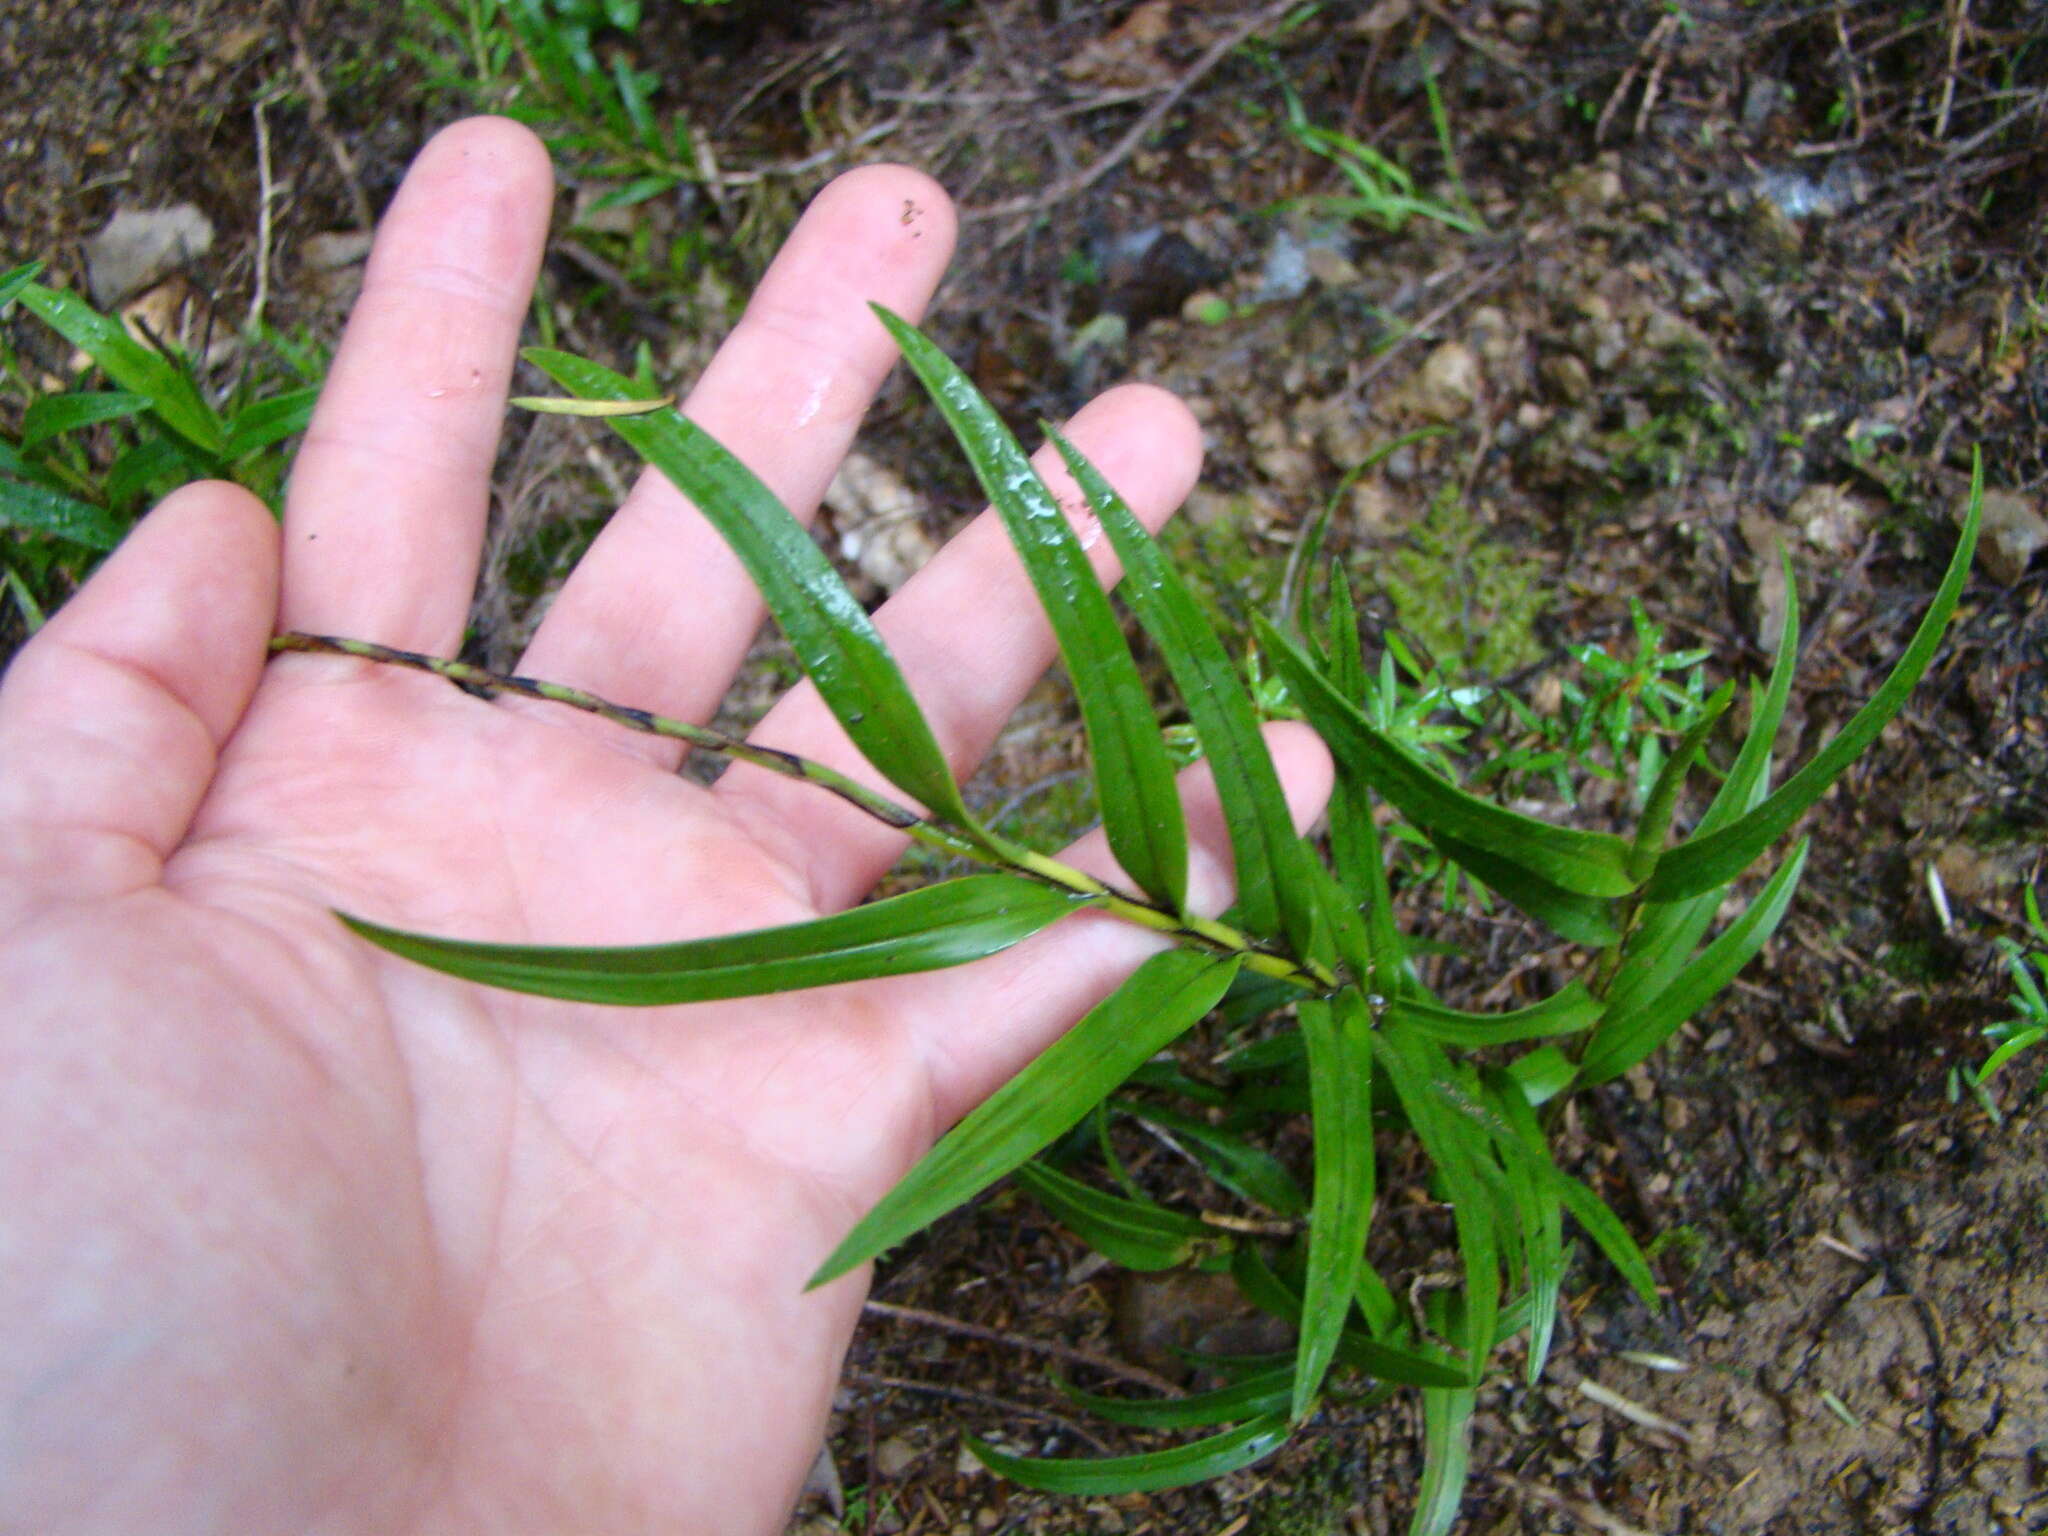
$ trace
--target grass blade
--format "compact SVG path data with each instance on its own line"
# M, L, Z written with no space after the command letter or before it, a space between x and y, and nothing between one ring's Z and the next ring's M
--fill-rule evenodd
M1029 1458L1002 1453L971 1435L966 1442L972 1454L989 1469L1027 1488L1072 1495L1105 1495L1162 1490L1216 1478L1259 1461L1281 1447L1289 1437L1286 1415L1274 1411L1260 1416L1235 1429L1171 1450L1116 1457L1085 1459Z
M351 930L392 953L463 979L535 995L604 1004L659 1005L752 996L942 968L970 962L1009 947L1088 903L1020 875L985 874L942 883L810 922L670 944L603 948L568 948L460 941L404 932L342 915Z
M1411 757L1368 722L1354 703L1343 697L1291 641L1260 616L1255 616L1262 640L1294 698L1331 749L1344 771L1364 780L1427 834L1445 833L1466 843L1479 844L1543 881L1580 895L1611 898L1629 893L1635 886L1626 869L1627 844L1618 837L1556 826L1503 809L1460 790Z
M4 315L25 289L40 275L46 263L36 260L19 265L0 274L0 317Z
M1237 883L1236 905L1242 925L1261 935L1283 933L1298 950L1307 951L1313 926L1313 909L1302 896L1309 853L1296 833L1276 771L1259 728L1257 712L1233 661L1181 576L1106 478L1054 428L1046 429L1109 538L1125 573L1119 591L1155 643L1180 693L1215 780L1233 850Z
M1222 997L1238 964L1183 949L1156 954L1025 1069L963 1120L869 1212L811 1278L810 1286L822 1285L867 1261L994 1183L1075 1125L1139 1065L1199 1020Z
M1667 985L1651 994L1631 994L1632 1007L1622 1012L1611 1003L1580 1064L1579 1082L1589 1085L1611 1080L1649 1055L1690 1016L1718 993L1771 937L1795 893L1810 843L1803 838L1742 915L1685 965Z
M1901 707L1930 664L1968 578L1980 522L1983 476L1981 458L1975 466L1965 523L1940 587L1902 657L1866 705L1801 769L1759 805L1727 825L1665 851L1643 888L1650 900L1670 900L1699 893L1729 882L1796 821L1873 741Z
M1302 1327L1290 1404L1290 1415L1298 1421L1307 1415L1335 1354L1351 1308L1375 1195L1375 1173L1371 1089L1373 1018L1363 997L1354 986L1326 1001L1304 1001L1299 1008L1300 1025L1307 1044L1313 1108L1314 1196L1302 1310Z
M985 846L993 846L965 806L956 781L900 670L859 602L853 597L814 540L756 475L706 432L670 408L653 413L607 418L607 425L668 478L719 531L753 579L829 708L866 759L896 786ZM632 400L643 392L631 380L582 358L548 349L528 349L525 356L571 393L586 398Z
M1588 1186L1559 1170L1553 1169L1551 1182L1558 1195L1578 1223L1601 1249L1645 1304L1654 1311L1662 1307L1655 1279L1643 1252L1618 1217Z
M219 455L227 434L219 416L200 393L189 374L160 353L137 340L120 321L98 313L79 295L30 282L19 291L20 303L88 356L123 390L143 395L165 425L208 454Z
M1105 593L1067 516L987 401L945 353L895 314L874 308L953 431L1003 522L1045 609L1083 715L1092 755L1105 836L1118 863L1137 885L1177 913L1185 910L1187 850L1185 824L1171 766L1152 704Z
M1539 1380L1554 1333L1564 1269L1561 1197L1553 1186L1555 1170L1547 1138L1523 1091L1506 1073L1488 1072L1481 1081L1487 1104L1512 1134L1500 1144L1501 1158L1516 1199L1527 1279L1529 1340L1526 1379L1533 1386Z
M1376 1339L1359 1329L1347 1326L1340 1333L1335 1353L1336 1361L1382 1382L1414 1386L1461 1386L1468 1378L1464 1367L1438 1355ZM1303 1298L1273 1271L1253 1244L1244 1244L1232 1253L1231 1273L1241 1292L1253 1305L1299 1327L1302 1318ZM1368 1278L1376 1280L1369 1264L1361 1261L1358 1272L1362 1291Z

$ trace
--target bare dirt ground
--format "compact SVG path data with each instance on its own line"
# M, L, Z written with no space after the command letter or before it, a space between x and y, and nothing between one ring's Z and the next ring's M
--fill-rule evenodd
M711 148L695 183L637 216L668 249L698 228L700 256L653 258L632 225L568 222L581 201L572 170L542 300L571 344L620 362L644 339L664 370L686 376L802 199L838 166L886 154L932 169L968 211L960 260L934 329L1014 422L1064 414L1103 382L1135 374L1179 389L1208 427L1210 457L1186 548L1226 585L1266 582L1346 473L1416 427L1437 427L1344 487L1333 537L1364 583L1372 624L1415 621L1370 576L1412 543L1449 487L1471 575L1499 550L1546 596L1512 665L1537 683L1570 642L1625 639L1630 595L1727 673L1761 670L1774 540L1793 545L1808 628L1794 708L1809 752L1883 675L1933 589L1974 449L2009 502L1935 671L1880 745L1813 815L1817 854L1786 927L1738 985L1656 1059L1575 1109L1563 1153L1656 1249L1668 1305L1651 1316L1593 1259L1578 1264L1547 1383L1499 1386L1482 1404L1463 1528L1476 1532L1974 1533L2048 1530L2048 1179L2043 1112L2003 1082L2004 1123L1946 1089L2008 990L1991 939L2016 933L2022 885L2040 880L2048 799L2048 582L2027 541L2048 489L2048 12L2025 2L1544 5L1538 0L1289 5L900 0L891 3L652 8L633 48ZM403 50L400 8L208 0L133 6L22 0L0 18L0 239L77 279L82 241L119 208L197 201L220 236L186 278L226 314L241 315L262 272L271 322L331 336L349 289L347 264L317 270L310 238L364 227L429 127L459 109ZM1403 1529L1420 1459L1412 1408L1323 1417L1274 1460L1200 1490L1073 1504L1017 1492L963 1456L962 1433L1068 1454L1131 1448L1052 1390L1048 1363L1097 1386L1162 1366L1161 1340L1215 1342L1243 1320L1202 1281L1120 1281L1022 1199L1002 1195L944 1222L885 1266L848 1368L831 1447L838 1492L806 1503L807 1531L1381 1532ZM501 520L472 648L505 659L619 467L560 424L520 429L501 467ZM1341 218L1337 171L1287 138L1276 76L1236 45L1262 39L1311 120L1392 154L1482 230ZM970 482L908 390L891 386L866 445L924 495L906 558L972 511ZM1060 688L1047 685L976 790L1001 805L1074 766ZM1411 1275L1442 1261L1442 1210L1390 1166L1374 1259ZM1460 932L1497 1004L1552 966L1509 921ZM1517 592L1455 577L1440 650L1506 631ZM1461 179L1449 178L1422 80L1435 78ZM856 507L823 525L849 555Z

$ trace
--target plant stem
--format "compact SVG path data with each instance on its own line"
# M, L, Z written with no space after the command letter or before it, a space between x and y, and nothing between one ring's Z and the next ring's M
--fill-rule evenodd
M487 697L505 693L565 705L634 731L664 737L824 789L871 817L934 849L1010 870L1064 889L1098 898L1103 910L1122 919L1222 955L1240 956L1245 967L1320 994L1336 989L1340 980L1318 963L1297 958L1215 920L1170 912L1047 856L1025 850L1006 857L812 759L745 741L717 730L615 703L579 689L361 640L288 631L269 641L270 651L338 655L426 673Z

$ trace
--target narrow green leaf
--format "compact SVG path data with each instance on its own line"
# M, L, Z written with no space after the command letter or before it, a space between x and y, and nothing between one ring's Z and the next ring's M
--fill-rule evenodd
M1372 1109L1372 1011L1355 986L1324 1000L1305 1000L1299 1007L1300 1026L1307 1044L1313 1105L1314 1203L1309 1233L1302 1320L1290 1408L1296 1421L1307 1415L1337 1350L1352 1303L1375 1195L1375 1172Z
M29 282L19 293L21 303L87 355L123 390L145 395L164 424L208 454L219 455L227 436L217 413L204 399L189 374L160 353L138 341L119 320L98 313L78 294Z
M1229 985L1239 963L1175 948L1155 955L1029 1066L967 1116L869 1212L812 1277L811 1287L823 1284L868 1261L995 1182L1075 1125L1137 1067L1201 1018Z
M1576 1078L1577 1064L1557 1045L1545 1045L1515 1059L1505 1070L1530 1105L1539 1106L1569 1089Z
M1084 1392L1055 1375L1054 1383L1073 1404L1112 1422L1157 1430L1202 1428L1286 1410L1294 1368L1283 1366L1259 1372L1222 1389L1175 1398L1135 1400Z
M1292 694L1331 749L1343 770L1362 778L1420 828L1484 846L1542 880L1581 895L1613 898L1635 888L1626 871L1627 845L1618 837L1556 826L1506 810L1455 788L1372 726L1353 703L1340 695L1293 643L1258 615L1261 639Z
M1469 1427L1476 1404L1476 1393L1469 1389L1435 1389L1423 1393L1425 1463L1409 1536L1448 1536L1456 1524L1469 1469Z
M1646 1306L1654 1310L1661 1308L1655 1277L1641 1249L1613 1211L1587 1186L1559 1170L1552 1169L1552 1186L1578 1223L1609 1258Z
M1119 865L1142 889L1177 913L1185 910L1187 850L1185 824L1171 764L1154 710L1113 610L1074 529L1016 440L962 370L911 325L880 306L872 306L959 441L1011 537L1048 617L1083 716L1092 755L1105 836Z
M1699 756L1711 732L1734 696L1734 682L1725 682L1703 705L1699 716L1663 764L1650 791L1629 856L1631 874L1638 879L1647 879L1662 852L1684 780Z
M148 408L151 400L145 395L126 391L74 392L40 397L29 405L23 415L20 444L22 449L29 450L60 434L98 423L130 417Z
M1439 1083L1450 1083L1455 1075L1439 1049L1416 1030L1383 1025L1373 1036L1375 1054L1386 1071L1410 1123L1442 1179L1450 1199L1465 1278L1463 1346L1466 1353L1467 1383L1476 1384L1482 1377L1495 1335L1500 1285L1497 1227L1493 1199L1477 1155L1486 1138L1452 1117L1437 1090Z
M229 424L228 437L222 456L231 461L270 446L306 429L321 391L320 385L307 385L248 405L236 414Z
M1023 876L987 873L947 882L809 922L678 943L614 948L567 948L460 941L402 932L342 914L342 921L370 942L418 963L475 982L542 996L605 1004L658 1005L752 996L942 968L970 962L1005 949L1088 903Z
M571 397L515 396L508 399L508 406L539 414L550 414L586 418L608 418L649 414L671 407L675 402L674 395L664 395L654 398L610 400L594 400Z
M0 274L0 316L4 316L7 311L29 284L39 276L45 265L42 261L36 260L19 265Z
M1350 1326L1340 1333L1335 1360L1377 1380L1409 1386L1461 1386L1470 1378L1467 1370L1436 1353L1384 1342ZM1252 1244L1242 1244L1231 1255L1231 1274L1246 1299L1262 1310L1299 1326L1302 1316L1303 1298L1275 1273ZM1372 1273L1369 1264L1360 1262L1360 1281Z
M1107 479L1054 428L1046 429L1110 540L1125 573L1120 592L1155 643L1183 699L1216 784L1232 846L1236 872L1236 906L1242 925L1262 937L1282 932L1300 952L1307 948L1314 917L1301 893L1310 856L1297 835L1251 699L1232 660L1182 578Z
M1227 1242L1225 1235L1196 1218L1161 1206L1100 1191L1042 1163L1027 1161L1015 1171L1016 1181L1042 1203L1053 1216L1090 1247L1125 1269L1155 1273L1188 1263L1199 1247Z
M1441 832L1429 833L1431 845L1467 873L1571 942L1599 947L1617 942L1622 935L1614 920L1612 899L1584 895L1564 888L1528 871L1527 867L1477 844Z
M1396 998L1389 1003L1386 1013L1387 1022L1406 1026L1437 1042L1473 1049L1590 1029L1600 1018L1606 1005L1577 980L1538 1004L1498 1014L1472 1013L1417 998Z
M1520 1086L1504 1072L1486 1072L1481 1082L1488 1103L1513 1135L1500 1146L1503 1166L1514 1190L1523 1245L1529 1312L1526 1380L1533 1386L1540 1377L1554 1333L1564 1269L1560 1196L1553 1186L1555 1169L1546 1135Z
M119 542L127 527L106 510L43 486L9 479L0 479L0 525L23 528L75 542L97 550L110 550Z
M1904 654L1874 695L1808 764L1759 805L1731 823L1665 851L1644 886L1646 899L1665 901L1699 893L1731 881L1814 804L1874 740L1901 707L1931 663L1968 578L1980 523L1983 477L1981 458L1974 469L1966 519L1946 574Z
M1808 851L1808 840L1802 839L1748 908L1658 992L1644 995L1627 1012L1618 1012L1611 1002L1580 1063L1579 1082L1589 1085L1610 1080L1648 1056L1691 1015L1718 993L1771 937L1795 893Z
M702 429L671 409L655 413L610 419L607 424L670 480L719 531L750 574L828 707L868 761L895 786L913 796L935 815L994 847L967 809L949 766L899 669L860 603L853 597L814 540L754 473ZM527 349L526 357L575 396L632 400L637 386L619 374L573 355L545 349Z
M1047 1492L1093 1496L1162 1490L1210 1480L1257 1462L1283 1446L1289 1436L1286 1414L1275 1412L1262 1415L1233 1430L1166 1451L1096 1459L1027 1458L1003 1453L970 1435L966 1442L973 1455L991 1470L1023 1486Z
M1308 1202L1290 1171L1275 1156L1241 1137L1197 1118L1137 1100L1118 1098L1110 1107L1172 1134L1220 1185L1241 1197L1281 1216L1292 1217L1306 1213Z

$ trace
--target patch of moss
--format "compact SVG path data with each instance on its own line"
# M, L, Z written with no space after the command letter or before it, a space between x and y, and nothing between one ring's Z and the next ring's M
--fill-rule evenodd
M1376 561L1371 573L1392 604L1399 627L1423 645L1446 677L1499 677L1542 657L1534 626L1549 601L1540 563L1520 556L1492 536L1451 486L1436 495L1403 546Z
M1287 1490L1259 1502L1251 1512L1243 1536L1342 1536L1346 1529L1345 1516L1350 1500L1335 1449L1327 1445L1321 1447Z

